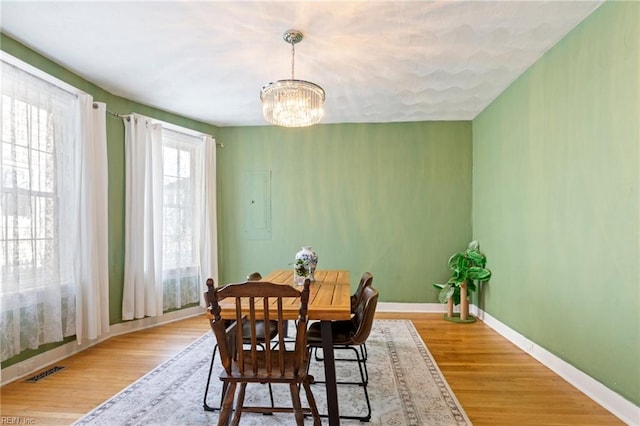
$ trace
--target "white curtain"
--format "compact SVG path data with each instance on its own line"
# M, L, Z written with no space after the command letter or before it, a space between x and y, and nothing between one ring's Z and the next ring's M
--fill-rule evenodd
M126 320L148 316L156 316L162 313L163 300L162 281L162 255L160 242L162 238L162 204L153 201L162 198L162 126L158 123L154 123L146 117L136 114L124 118L125 135L125 255L122 318Z
M91 205L91 197L101 198L106 192L105 164L95 164L96 155L104 163L105 137L95 140L93 131L83 134L84 120L78 113L81 107L91 103L90 97L75 93L2 60L2 76L0 182L0 344L2 361L29 349L36 349L42 344L60 341L65 337L76 334L76 319L84 331L85 315L76 316L76 305L83 306L82 299L76 300L77 292L85 293L83 285L100 286L108 285L106 238L92 238L94 228L106 229L106 216L87 222L87 213L107 203ZM95 268L105 268L85 281L87 271ZM108 297L99 301L100 306L108 306Z
M217 207L216 150L216 142L214 138L207 135L205 138L205 153L204 198L205 202L204 209L205 218L200 243L202 248L201 257L200 295L207 291L206 282L207 278L212 278L218 283L218 260ZM200 297L200 306L207 307L203 297Z
M125 120L126 191L125 246L125 276L123 302L123 320L160 315L169 309L178 309L191 304L201 304L206 278L212 276L217 277L217 243L215 173L215 139L198 134L161 123L140 115L135 114Z
M102 103L94 103L91 96L81 93L78 97L78 109L81 125L79 130L81 143L77 163L79 180L77 185L80 198L77 214L77 239L75 259L76 305L76 333L78 344L85 338L92 340L109 331L109 286L108 263L108 201L106 118L106 105Z
M203 284L212 272L212 247L215 247L216 236L211 234L215 229L215 140L209 136L196 135L164 128L163 133L164 196L160 201L163 205L163 298L163 310L178 309L188 305L203 303Z

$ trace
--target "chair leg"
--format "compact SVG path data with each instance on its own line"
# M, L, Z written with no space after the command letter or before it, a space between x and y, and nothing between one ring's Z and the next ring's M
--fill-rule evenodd
M207 382L204 395L203 402L203 407L205 411L217 411L221 410L224 398L225 391L228 386L228 382L223 382L222 387L222 391L220 397L220 407L213 407L207 404L207 398L208 392L210 385L211 377L216 354L218 347L217 343L214 348L210 365Z
M240 423L240 418L242 414L245 394L246 390L247 383L241 383L236 403L235 414L233 419L232 426L238 426Z
M362 357L361 359L356 348L352 348L356 353L358 360L358 364L362 381L362 385L364 392L366 402L368 411L366 416L359 417L358 419L362 422L368 422L371 417L371 407L367 388L368 382L368 373L366 363L366 358Z
M292 401L293 409L295 416L296 422L298 426L304 426L304 414L302 408L298 387L296 383L290 383L290 390Z
M368 383L369 376L368 373L367 362L367 358L365 354L363 353L362 346L360 347L360 351L361 357L359 363L363 364L365 376L363 378L363 382L366 386Z
M315 399L311 390L309 376L302 382L303 387L304 387L308 402L310 407L314 422L314 426L320 426L321 424L320 416Z
M274 403L274 399L273 394L272 387L271 383L268 383L269 390L270 396L271 406L272 408L275 407Z
M224 401L221 407L220 415L218 421L218 426L225 426L229 425L230 416L232 411L234 398L235 396L236 383L229 383L224 394Z
M321 362L325 361L324 360L324 358L320 358L318 355L318 349L319 348L315 347L313 349L314 356L316 361Z
M363 387L366 402L368 411L366 416L359 417L358 419L362 422L369 422L371 418L371 408L367 387L366 383Z
M311 359L314 348L310 346L307 346L307 359L308 359L306 367L306 374L308 377L311 361Z
M360 351L356 347L352 346L338 346L334 348L343 350L348 349L354 351L356 358L335 358L335 361L356 362L358 363L358 365L361 377L361 382L337 382L337 384L364 385L368 384L368 370L366 364L366 360L361 355ZM320 358L318 362L324 362L324 358ZM323 381L316 381L316 383L326 383ZM316 350L318 348L312 348Z
M366 345L366 343L361 344L363 345L359 345L359 349L363 360L366 361L368 357L368 353ZM318 347L313 347L314 352L315 356L315 360L320 362L324 360L324 358L320 357L317 352ZM335 361L354 361L356 360L341 358L335 358Z
M213 411L220 410L220 407L213 407L208 405L207 401L207 397L210 384L213 367L218 346L219 345L215 344L214 349L212 355L209 371L203 399L203 407L205 411Z

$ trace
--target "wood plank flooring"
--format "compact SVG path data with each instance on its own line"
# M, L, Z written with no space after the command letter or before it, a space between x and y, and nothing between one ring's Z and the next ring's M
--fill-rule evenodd
M474 425L623 425L621 421L569 384L481 322L463 325L444 321L441 314L402 314L378 313L377 318L412 320L451 387ZM66 370L34 383L18 381L0 388L0 423L6 423L17 417L21 424L44 425L68 425L123 389L192 342L210 329L204 317L194 317L150 329L115 337L55 364L67 366Z

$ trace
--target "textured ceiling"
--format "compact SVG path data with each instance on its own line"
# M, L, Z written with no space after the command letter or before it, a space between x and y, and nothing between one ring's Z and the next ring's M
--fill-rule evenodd
M295 77L315 82L326 89L325 115L321 123L445 120L471 120L544 53L602 3L598 1L466 1L248 2L244 1L84 2L25 2L1 0L0 21L1 31L112 93L171 112L220 126L268 124L262 119L259 89L272 80L291 78L291 47L282 40L282 33L291 27L302 31L306 38L296 46Z

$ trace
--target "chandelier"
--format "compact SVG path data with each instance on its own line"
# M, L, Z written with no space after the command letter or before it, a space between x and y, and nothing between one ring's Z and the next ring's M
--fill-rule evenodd
M292 59L291 64L291 79L279 80L268 84L262 87L260 97L263 104L263 115L266 120L276 125L286 127L304 127L312 125L320 121L324 113L323 106L325 99L325 90L318 85L308 81L294 79L294 68L295 44L303 40L303 34L297 30L287 30L283 35L284 41L291 44Z

